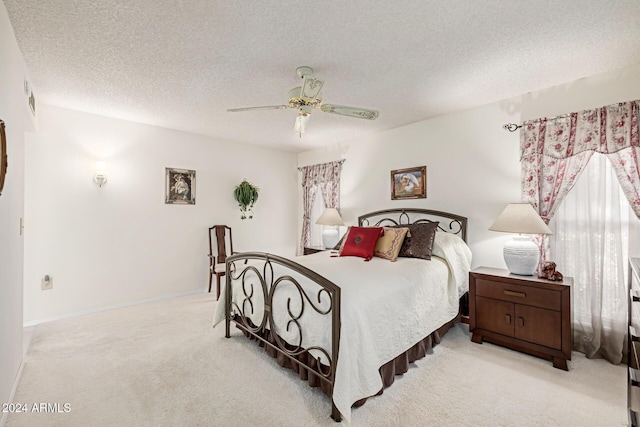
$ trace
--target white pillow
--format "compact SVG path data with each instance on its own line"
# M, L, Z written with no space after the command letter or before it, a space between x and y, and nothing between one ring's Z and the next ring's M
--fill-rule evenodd
M468 273L471 267L472 255L471 250L460 236L438 230L435 235L433 247L432 251L432 255L445 259L448 264L458 286L459 294L461 295L468 290Z
M462 238L455 234L437 230L434 240L432 251L432 255L447 259L447 251L454 250L455 252L468 250L470 255L470 250Z

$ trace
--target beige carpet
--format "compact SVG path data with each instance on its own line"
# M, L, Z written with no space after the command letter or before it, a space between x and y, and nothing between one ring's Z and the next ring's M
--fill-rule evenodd
M211 319L216 303L211 294L197 294L42 324L35 327L15 399L15 403L26 403L31 411L33 403L58 403L61 412L69 403L70 413L33 412L9 414L7 426L336 426L329 417L330 403L328 398L296 378L292 372L281 368L256 345L235 332L231 339L224 339L224 327L211 328ZM574 352L569 373L555 369L549 362L489 344L478 345L471 342L467 325L457 325L434 350L433 354L419 361L380 396L352 411L352 425L361 426L626 426L626 369L601 360L589 360Z

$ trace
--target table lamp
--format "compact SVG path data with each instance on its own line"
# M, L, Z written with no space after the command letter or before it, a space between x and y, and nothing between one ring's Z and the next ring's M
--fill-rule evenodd
M322 234L324 249L331 249L339 242L339 231L338 227L346 225L345 224L336 208L326 208L325 210L315 223L324 226Z
M508 269L512 274L529 276L534 274L539 262L540 256L540 251L538 247L531 239L528 235L535 234L553 234L551 230L529 203L512 203L507 205L503 211L488 230L512 233L518 233L518 236L514 236L512 240L506 242L504 246L503 253L504 259Z

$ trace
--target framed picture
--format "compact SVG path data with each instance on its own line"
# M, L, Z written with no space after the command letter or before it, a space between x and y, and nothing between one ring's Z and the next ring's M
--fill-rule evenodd
M165 204L195 204L196 171L194 170L171 168L165 168Z
M426 198L426 166L420 166L422 167L417 167L395 170L391 170L391 199L396 200Z

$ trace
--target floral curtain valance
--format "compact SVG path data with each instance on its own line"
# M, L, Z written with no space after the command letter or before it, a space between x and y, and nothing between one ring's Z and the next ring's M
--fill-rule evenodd
M305 187L327 182L339 181L342 164L342 161L334 161L325 163L307 166L300 168L302 176L302 187Z
M610 161L625 195L636 215L640 218L640 179L638 158L640 157L639 122L638 118L640 101L636 100L609 105L595 109L576 112L551 118L541 118L524 122L520 134L522 177L522 200L532 203L546 222L552 218L556 208L572 187L594 152L606 154Z
M524 122L521 141L521 151L522 159L537 155L543 155L559 159L569 157L586 151L599 152L605 154L611 154L627 148L640 146L638 128L639 100L621 103L613 104L600 108L571 113L551 118L541 118Z

